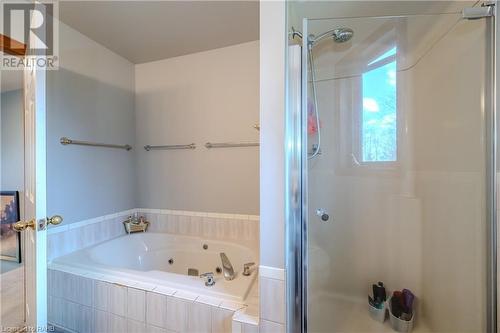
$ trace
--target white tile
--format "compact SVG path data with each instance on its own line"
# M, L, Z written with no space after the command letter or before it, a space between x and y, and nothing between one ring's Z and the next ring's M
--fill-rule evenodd
M255 237L254 233L254 229L253 227L255 222L253 221L247 220L243 220L241 221L242 225L242 229L243 233L242 236L244 240L253 240Z
M110 238L110 233L109 235L104 232L104 230L108 230L107 228L103 228L106 226L107 222L100 221L96 220L94 223L86 225L79 229L83 238L84 246L90 246L106 240Z
M258 325L246 324L242 324L242 333L259 333L259 327ZM276 331L275 333L277 333Z
M239 221L237 220L232 219L230 220L229 221L229 232L226 236L231 240L237 240L239 239L240 229Z
M143 322L139 322L134 320L128 319L127 322L127 333L142 333L146 332L146 324Z
M213 217L210 217L206 216L208 217L203 217L202 224L202 235L203 237L212 239L216 238L217 234L217 219Z
M74 284L75 286L74 280L76 277L72 274L66 273L68 272L63 272L61 271L59 276L61 285L60 284L61 291L62 289L61 297L67 300L74 300L76 291L74 289Z
M189 231L189 217L185 215L179 215L178 218L178 233L182 235L188 235Z
M168 215L164 214L160 214L159 216L158 214L157 223L155 224L150 224L150 228L154 228L151 230L155 230L157 232L164 232L162 233L168 232Z
M157 286L153 284L147 283L140 282L133 284L133 288L138 289L140 289L146 291L153 291Z
M241 310L242 309L246 307L246 305L242 303L230 301L224 301L218 306L224 309L235 311Z
M203 295L196 298L195 302L204 304L216 307L220 307L219 306L222 302L222 300L221 299L205 296L204 297Z
M228 229L227 226L226 220L221 218L217 218L215 224L215 238L218 239L223 240L227 238L226 234L227 234L226 230Z
M260 307L261 309L260 318L267 320L273 321L279 323L285 323L285 300L284 281L260 277Z
M198 216L191 216L189 220L189 234L193 236L200 236L201 234L202 222L202 218Z
M258 326L259 321L258 313L257 315L253 315L248 312L248 308L243 311L239 311L233 316L233 320L240 322L243 324L246 324Z
M75 331L79 332L80 333L94 333L94 316L93 309L90 307L80 305L78 311L78 319L77 319Z
M233 217L234 219L241 220L248 220L249 218L249 216L244 214L234 214Z
M95 272L91 272L89 271L85 276L85 277L90 279L93 280L100 280L103 275L104 274L102 274Z
M53 324L60 325L62 326L63 322L63 320L62 316L64 308L64 304L62 299L57 297L50 297L49 300L49 308L48 310L49 322Z
M108 326L110 314L107 312L102 311L98 310L94 310L94 328L96 333L108 333Z
M123 317L116 315L111 314L109 315L108 332L111 333L123 333L127 331L127 319Z
M110 285L109 283L97 280L94 280L94 308L99 309L97 310L107 311L108 309L109 297L109 289Z
M52 296L61 298L63 293L65 292L64 287L65 289L64 279L65 273L58 270L53 270L52 279L53 280L52 285Z
M56 324L54 316L55 316L54 308L55 306L54 301L54 297L49 295L47 297L47 320L49 324Z
M167 329L178 332L185 332L187 328L188 306L192 302L181 299L172 297L167 295Z
M165 333L170 332L163 328L162 328L150 325L147 325L146 333Z
M146 299L146 320L147 324L148 324L164 328L168 327L167 326L167 296L152 292L147 292Z
M198 295L188 292L183 291L181 290L182 291L177 291L173 296L173 297L181 299L188 301L194 301L198 296Z
M47 296L53 296L54 292L54 287L55 271L49 267L48 266L47 273Z
M212 328L212 306L200 303L193 302L189 304L188 317L188 325L187 327L189 332L206 333L210 333Z
M91 307L93 303L92 299L93 297L93 280L84 277L76 276L73 280L76 285L73 286L75 290L74 297L74 301L79 304Z
M144 216L148 222L149 221L152 224L157 224L158 222L158 214L151 212L147 212L149 213L144 214Z
M135 320L141 322L145 322L146 300L146 291L132 288L127 288L127 318Z
M79 305L75 303L69 301L63 300L62 322L62 326L71 330L76 330L79 312Z
M177 215L169 214L167 217L167 232L171 234L177 234L178 232L178 219Z
M240 323L235 321L232 321L232 333L243 333L243 324Z
M177 290L168 287L162 286L157 286L153 291L153 292L164 295L171 296L175 294Z
M125 317L127 314L127 287L121 285L113 284L109 284L109 288L108 311L116 315Z
M274 322L265 320L261 320L260 325L260 333L284 333L285 329L283 324L279 324ZM245 333L247 332L242 332Z
M259 274L261 278L268 278L278 280L285 280L285 270L281 268L272 267L261 265L259 267Z
M212 333L232 333L232 319L234 312L229 310L218 308L212 307Z

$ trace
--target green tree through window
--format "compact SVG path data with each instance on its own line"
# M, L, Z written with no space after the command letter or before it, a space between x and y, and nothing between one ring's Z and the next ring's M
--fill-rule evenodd
M362 98L363 98L361 138L362 162L388 162L397 160L397 94L395 48L393 48L369 64L369 70L362 75Z

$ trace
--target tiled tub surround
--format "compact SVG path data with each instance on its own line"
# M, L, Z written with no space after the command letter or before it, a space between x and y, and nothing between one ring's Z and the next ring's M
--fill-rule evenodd
M137 209L138 215L144 215L151 223L148 230L154 232L163 232L182 235L197 236L207 239L237 242L239 244L250 248L255 251L258 258L259 240L259 216L253 215L229 214L210 213L183 211L151 209Z
M94 333L141 333L194 332L221 333L232 332L234 318L247 307L246 303L228 301L221 299L190 293L180 290L158 286L130 280L125 280L109 275L92 273L76 269L68 269L62 266L53 265L49 272L49 306L48 311L50 323L69 332ZM246 325L248 332L258 327ZM257 296L253 292L250 301Z
M63 223L56 227L48 228L48 257L49 261L57 257L121 236L125 234L122 222L129 216L135 213L145 216L151 223L148 231L201 237L206 239L228 241L234 241L255 251L258 258L259 244L259 217L254 215L245 215L210 213L153 209L142 209L138 208L70 224Z
M258 314L253 315L258 306L258 282L254 283L253 288L244 300L213 294L209 296L196 290L173 284L158 283L129 274L122 275L103 270L89 269L76 265L68 265L72 260L65 264L62 257L49 263L49 320L52 324L70 331L85 332L229 332L236 327L236 331L255 332L258 328ZM204 213L166 210L135 209L100 218L50 229L49 234L49 257L53 259L99 243L95 248L123 239L129 239L143 234L125 235L122 222L128 216L135 213L146 216L151 223L150 228L145 235L156 235L181 238L180 235L200 237L209 240L220 240L239 244L252 249L254 258L258 258L258 235L259 221L257 216ZM145 321L135 317L136 310L132 310L137 304L132 295L139 297L139 308L144 296L145 302ZM115 302L117 295L121 295L122 299ZM250 314L245 314L246 309L251 309ZM240 273L241 269L235 266L235 270ZM115 310L114 306L119 306L121 310ZM169 305L166 310L162 303ZM162 316L155 314L159 310ZM110 242L106 240L118 238ZM125 294L126 302L122 301ZM138 312L142 314L142 307Z
M132 214L137 210L130 210L69 224L64 222L56 227L49 226L47 241L47 255L49 262L55 258L98 243L124 235L125 233L122 221Z

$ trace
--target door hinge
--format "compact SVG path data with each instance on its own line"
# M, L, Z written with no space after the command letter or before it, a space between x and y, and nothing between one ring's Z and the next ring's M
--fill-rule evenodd
M491 2L489 1L484 3L479 7L474 7L464 8L462 12L462 17L465 19L471 20L485 18L494 16L494 10L495 2Z

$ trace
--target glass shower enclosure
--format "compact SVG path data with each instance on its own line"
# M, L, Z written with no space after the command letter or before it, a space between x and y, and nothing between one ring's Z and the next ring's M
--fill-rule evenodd
M327 332L493 332L496 328L496 244L495 165L494 48L495 31L494 8L487 4L463 11L432 14L322 18L303 18L302 25L290 30L288 51L287 150L288 195L287 206L288 331Z

